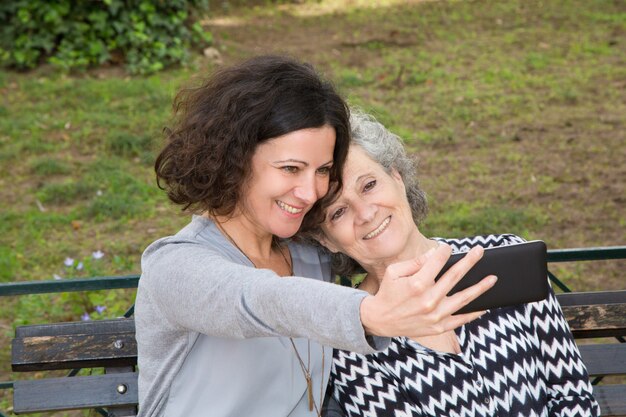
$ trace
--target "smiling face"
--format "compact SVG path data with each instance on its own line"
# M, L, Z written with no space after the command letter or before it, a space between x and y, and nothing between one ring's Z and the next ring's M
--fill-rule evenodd
M343 189L336 201L328 207L322 229L325 236L320 239L321 243L333 252L342 252L356 260L368 271L373 268L383 267L395 261L407 258L403 252L409 248L410 239L417 239L419 235L406 196L404 184L399 174L394 169L390 174L378 163L372 160L360 146L351 145L343 174Z
M299 229L305 214L309 211L315 202L328 192L330 168L333 164L333 153L336 135L332 127L326 125L319 128L303 129L266 141L257 147L251 161L251 177L244 185L239 210L249 229L259 236L270 234L283 238L292 237Z

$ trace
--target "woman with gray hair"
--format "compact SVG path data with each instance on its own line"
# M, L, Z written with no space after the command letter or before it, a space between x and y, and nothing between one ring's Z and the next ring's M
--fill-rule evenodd
M416 171L416 161L406 153L401 138L388 130L372 116L368 115L358 109L352 108L350 118L352 145L358 145L371 159L379 164L389 173L394 169L402 178L405 185L407 201L415 224L419 225L427 215L428 209L426 195L420 186ZM342 276L349 276L364 270L356 260L341 252L331 253L334 274L335 273ZM316 235L320 234L321 228L309 234L316 241Z
M525 417L534 416L598 416L599 408L593 397L586 370L554 294L552 290L544 301L492 309L475 321L434 336L420 337L395 337L385 350L370 354L361 354L339 350L334 353L329 393L347 416L484 416L501 415ZM509 234L482 236L459 239L426 238L417 227L426 214L426 198L416 179L413 162L405 153L400 139L371 117L353 110L351 118L352 141L343 173L344 186L339 195L322 209L325 221L314 233L319 242L333 253L335 272L345 275L364 270L366 275L359 288L373 294L378 292L383 274L388 265L431 252L442 243L451 246L454 253L472 249L523 243L523 238Z

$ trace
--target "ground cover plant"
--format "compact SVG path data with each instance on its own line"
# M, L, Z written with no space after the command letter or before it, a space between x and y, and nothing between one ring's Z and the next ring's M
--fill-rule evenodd
M187 61L190 46L210 43L210 33L203 30L196 18L207 12L208 4L206 0L181 0L164 2L107 0L100 2L86 2L67 0L17 0L0 4L0 65L23 69L34 68L44 61L60 69L81 69L106 64L123 64L132 73L146 74L160 70L169 65Z
M624 207L626 191L626 3L618 0L507 1L397 1L373 2L342 0L324 0L294 4L238 5L216 10L203 22L226 64L258 53L275 52L294 54L313 63L335 81L353 104L371 112L405 140L406 145L419 159L422 184L428 194L431 212L423 226L425 234L450 237L495 232L509 232L547 241L549 248L624 245L626 241ZM169 116L172 95L196 73L209 71L215 63L199 56L191 66L144 77L130 76L120 69L94 70L72 76L45 67L28 73L0 71L0 282L139 273L139 256L147 244L159 237L173 233L187 221L156 187L151 166ZM120 316L132 302L134 290L31 296L0 299L0 380L9 380L9 343L15 324ZM551 265L553 271L575 290L624 289L624 260ZM0 393L0 411L10 408L10 393Z

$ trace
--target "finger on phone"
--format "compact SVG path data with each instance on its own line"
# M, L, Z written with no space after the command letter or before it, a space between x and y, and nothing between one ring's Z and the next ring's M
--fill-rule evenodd
M446 299L443 303L444 313L449 314L453 314L490 289L496 282L498 278L494 275L489 275L476 284L470 287L456 293L446 298Z
M415 258L389 265L386 269L383 279L386 280L393 281L401 278L405 278L409 277L416 280L416 275L421 275L420 273L426 265L429 265L429 260L435 254L436 250L432 249L427 252L427 253ZM449 256L450 247L446 245L441 245L436 249L438 250L443 246L447 247L448 254L443 256L440 255L440 262L434 266L429 266L431 271L439 271ZM424 282L413 281L414 286L422 289L417 292L421 292L433 285L431 284L426 285ZM444 247L443 251L445 254L446 250Z
M450 291L463 277L482 257L484 253L484 249L481 247L474 247L461 259L452 266L437 282L434 288L435 292L435 297L440 298L446 296Z

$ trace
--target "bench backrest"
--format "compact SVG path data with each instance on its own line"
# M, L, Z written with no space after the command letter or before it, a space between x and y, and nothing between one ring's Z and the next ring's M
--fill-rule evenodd
M18 327L12 343L12 370L17 371L28 371L102 367L115 367L134 366L137 362L137 350L135 336L135 327L133 319L115 319L110 320L48 324Z
M18 327L12 345L12 370L17 371L64 370L82 368L104 368L105 375L78 376L14 381L14 410L16 414L46 411L88 408L106 408L110 416L135 416L138 399L136 364L137 360L137 350L135 338L134 319L116 319L111 320L49 324Z

